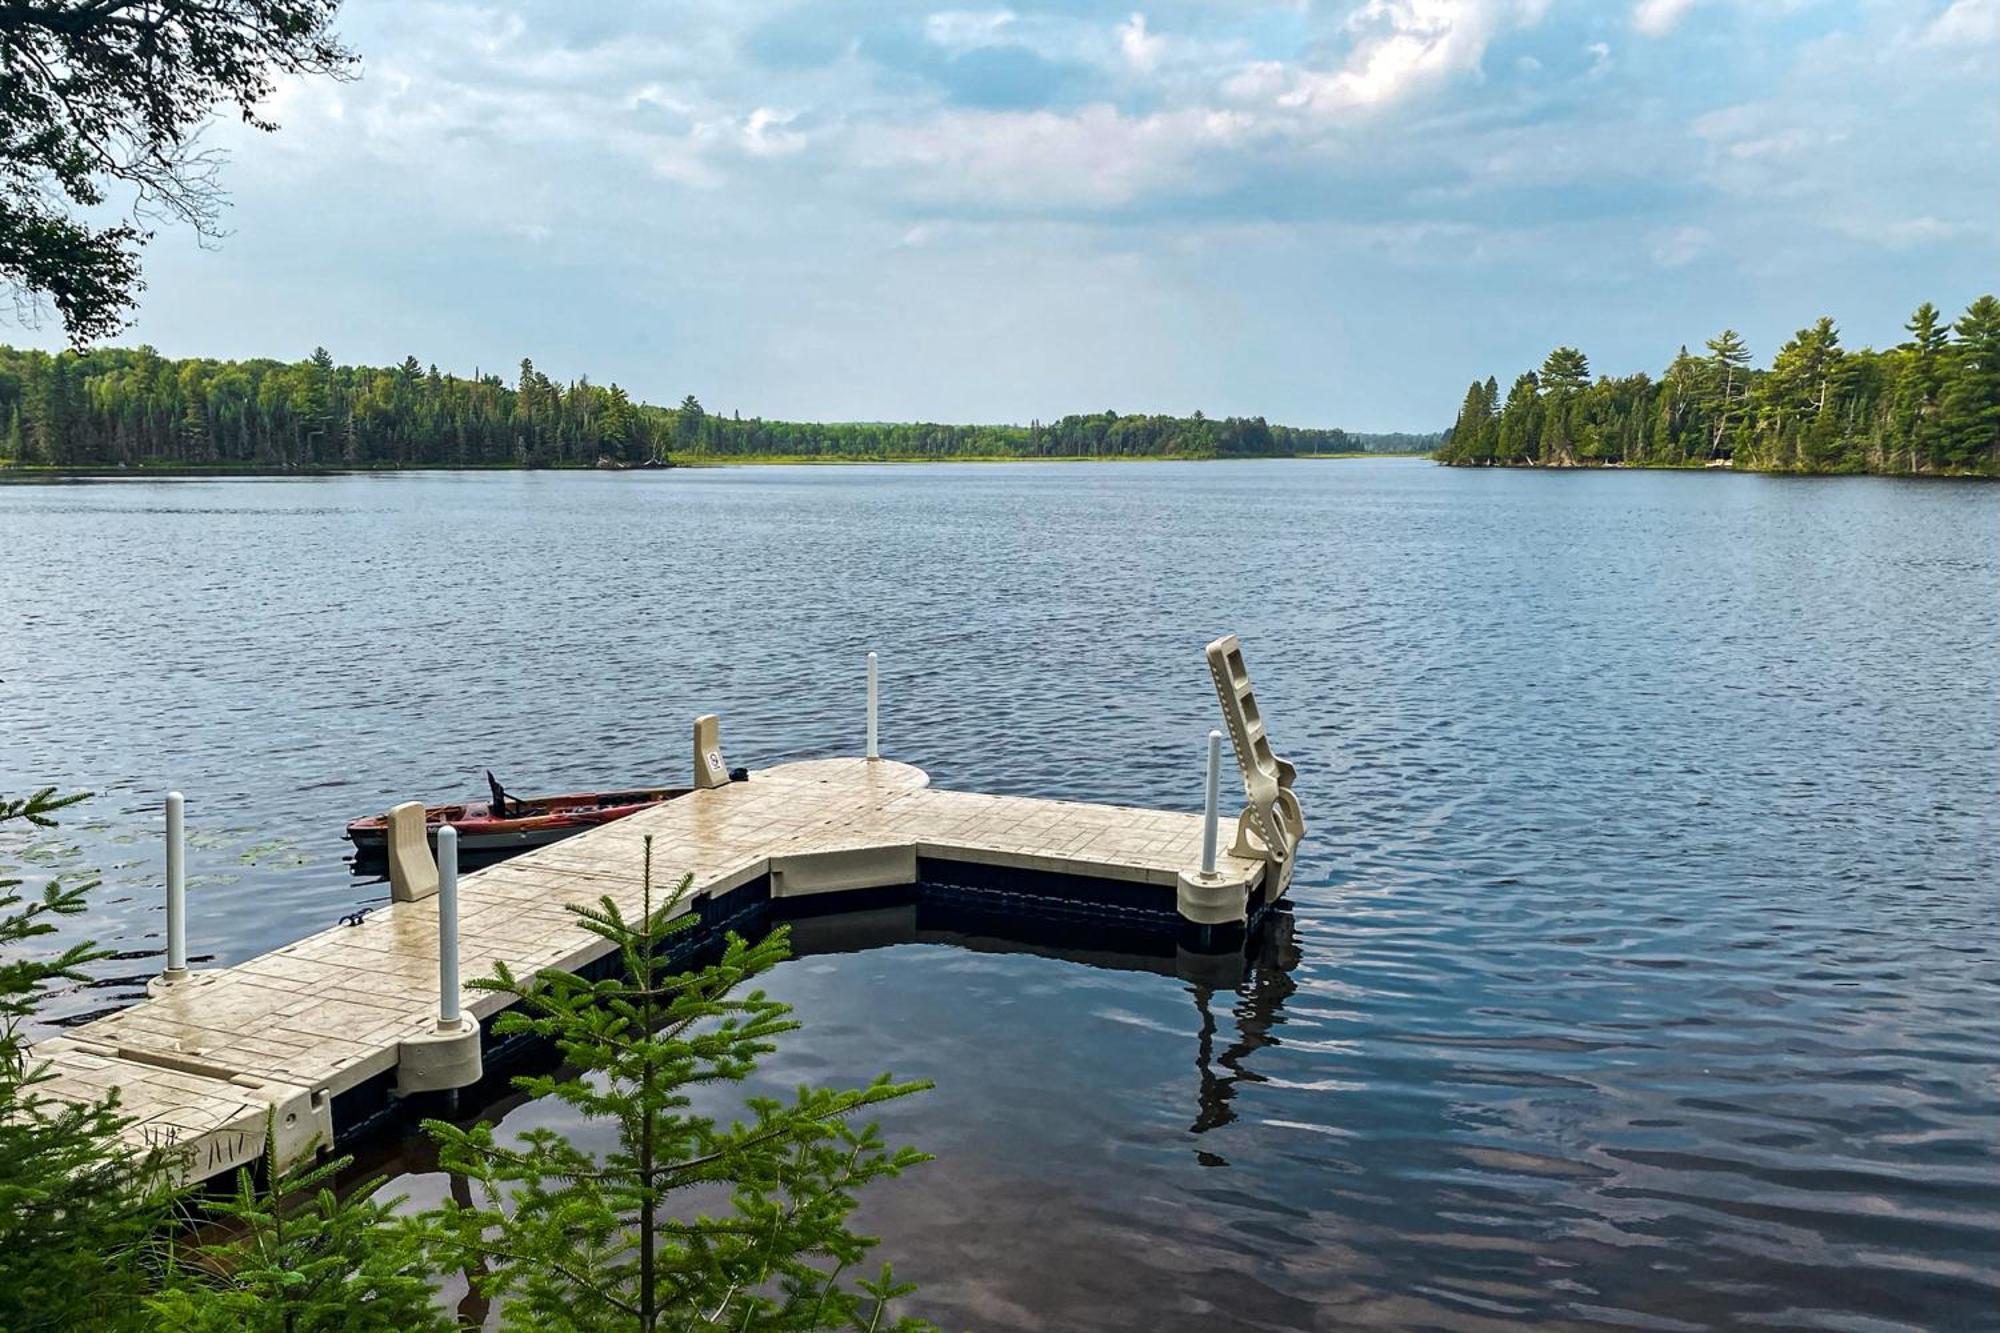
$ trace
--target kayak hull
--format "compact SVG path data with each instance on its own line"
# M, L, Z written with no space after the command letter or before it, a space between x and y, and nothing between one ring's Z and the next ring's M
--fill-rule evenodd
M505 852L540 847L659 805L688 793L691 788L658 788L509 799L507 815L494 816L490 802L472 802L426 807L426 832L434 847L438 828L448 825L458 831L461 852ZM345 833L361 856L386 856L388 824L386 816L379 815L349 822Z

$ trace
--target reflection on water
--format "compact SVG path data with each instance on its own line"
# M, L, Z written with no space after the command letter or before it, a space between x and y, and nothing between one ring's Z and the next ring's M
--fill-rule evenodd
M633 475L506 475L0 488L0 540L14 573L0 607L0 787L56 782L103 793L30 869L107 880L90 925L119 952L51 1016L123 1004L159 965L158 794L188 791L193 948L222 962L249 957L387 896L346 873L341 825L402 798L474 795L488 766L523 789L575 790L682 778L689 717L717 710L732 764L855 751L862 735L862 654L882 652L884 747L948 787L1195 809L1212 704L1199 646L1221 631L1242 633L1277 746L1297 763L1310 833L1292 886L1294 950L1217 977L1120 942L1108 967L973 927L816 947L770 977L806 1027L759 1075L771 1087L921 1075L939 1086L885 1117L887 1130L939 1159L866 1198L864 1222L948 1328L1641 1327L1993 1328L2000 1303L2000 806L2000 488L1856 479L1466 473L1403 463L1206 465L779 469ZM449 1185L414 1158L396 1188L439 1198ZM517 1105L509 1127L549 1122L553 1108Z
M1294 990L1290 975L1300 962L1291 912L1285 903L1262 915L1240 949L1200 953L1175 940L1173 931L1105 921L1061 923L1003 912L925 901L901 907L806 918L791 924L795 956L822 956L904 944L924 944L991 953L1030 955L1092 967L1173 977L1183 982L1199 1024L1193 1057L1196 1070L1190 1132L1199 1134L1234 1120L1230 1104L1238 1081L1258 1079L1248 1067L1249 1056L1274 1042L1282 1005ZM1217 1050L1217 1003L1224 1005L1231 1030ZM1224 1164L1210 1155L1196 1154L1209 1164Z
M840 965L845 958L878 950L907 949L1029 958L1073 966L1141 974L1173 981L1199 1017L1200 1037L1193 1045L1193 1074L1182 1079L1182 1111L1194 1136L1231 1121L1230 1103L1236 1082L1257 1079L1249 1057L1270 1043L1299 958L1291 913L1282 907L1266 913L1240 949L1208 954L1190 952L1158 925L1052 923L1010 912L928 900L904 905L806 917L790 922L793 960L764 988L783 997L798 969ZM452 1115L460 1123L494 1121L505 1135L543 1126L559 1127L573 1141L601 1154L613 1145L607 1130L511 1091L511 1078L527 1069L546 1069L553 1061L542 1052L527 1054L461 1097ZM420 1130L406 1124L400 1136L380 1137L362 1146L345 1178L349 1185L389 1174L395 1193L407 1193L418 1206L448 1197L466 1205L474 1196L467 1178L440 1170L433 1144ZM796 1079L778 1078L769 1067L740 1089L695 1091L692 1113L727 1116L738 1112L745 1095L784 1095ZM861 1227L896 1232L898 1195L911 1192L892 1183L869 1196ZM449 1294L461 1316L481 1325L492 1312L466 1272L452 1279ZM920 1100L916 1107L894 1106L883 1119L891 1134L923 1143L927 1118ZM901 1240L884 1254L900 1264L923 1263L923 1244ZM904 1180L918 1189L938 1188L932 1163ZM786 1044L809 1044L815 1037L812 1014L800 1011L807 1028ZM1220 1157L1196 1147L1191 1156L1204 1165L1227 1165ZM1229 1034L1217 1050L1218 1007ZM852 1076L832 1075L820 1080L835 1083Z

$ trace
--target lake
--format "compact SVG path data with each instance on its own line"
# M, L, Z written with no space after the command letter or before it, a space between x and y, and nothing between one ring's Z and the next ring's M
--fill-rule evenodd
M954 1328L1782 1327L1858 1330L2000 1327L2000 487L1868 479L1449 470L1411 461L764 468L617 475L528 473L1 485L0 791L51 783L99 792L29 868L106 878L87 928L119 953L50 1007L55 1021L128 1003L160 964L159 794L188 793L192 952L226 963L269 949L387 895L345 866L342 824L399 800L478 794L487 767L520 792L682 779L692 715L715 710L731 765L861 750L864 652L881 654L883 748L946 787L1198 809L1203 737L1217 721L1200 647L1221 632L1241 633L1276 748L1296 763L1309 831L1285 918L1238 985L1185 979L1120 951L1021 939L983 923L821 924L771 984L806 1025L762 1074L770 1087L894 1073L938 1083L884 1123L939 1159L869 1197L862 1219L920 1294L909 1307ZM416 1150L390 1159L398 1190L433 1199L447 1188ZM509 1127L563 1121L534 1104L507 1108Z

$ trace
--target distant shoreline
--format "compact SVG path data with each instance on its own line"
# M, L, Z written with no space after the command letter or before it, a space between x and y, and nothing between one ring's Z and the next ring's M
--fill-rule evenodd
M1479 462L1439 460L1439 466L1468 471L1489 470L1569 473L1615 471L1647 472L1658 471L1768 477L1868 477L1893 480L2000 481L2000 477L1988 472L1970 471L1938 471L1902 472L1835 469L1814 470L1808 469L1717 466L1694 462L1593 462L1543 463L1531 461L1509 462Z
M1059 455L873 456L755 455L733 456L704 455L676 461L676 467L781 466L809 465L814 466L943 464L960 463L1180 463L1430 458L1430 452L1349 451L1333 453L1299 454L1216 455L1137 454L1133 455Z
M640 473L733 467L1049 463L1178 463L1430 458L1430 452L1349 452L1315 454L1203 456L1189 455L1070 456L994 455L947 457L919 456L866 456L704 455L678 459L660 466L605 468L594 465L530 466L511 464L424 464L290 468L192 465L123 467L112 465L56 466L50 465L0 466L0 484L69 478L103 480L360 476L411 473L484 472Z
M993 455L954 457L912 456L873 457L756 455L691 457L656 466L600 467L593 465L529 466L510 464L420 464L355 467L276 468L226 465L121 467L105 465L68 467L0 465L0 485L66 480L105 480L291 478L448 473L657 473L670 471L780 466L822 467L1050 463L1150 464L1284 461L1435 460L1434 452L1349 451L1317 454L1204 456L1186 455L1069 456ZM1869 477L1897 480L1997 482L2000 478L1990 473L1966 471L1888 472L1816 471L1678 463L1579 462L1560 464L1532 462L1436 462L1451 469L1562 473L1607 472L1672 472L1774 477Z

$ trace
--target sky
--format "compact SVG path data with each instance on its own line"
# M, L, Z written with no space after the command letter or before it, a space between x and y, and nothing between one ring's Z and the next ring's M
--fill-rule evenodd
M852 3L349 0L338 28L362 59L357 80L286 82L270 103L278 134L219 124L230 233L213 247L165 230L146 252L148 292L121 344L150 343L167 355L302 357L319 344L347 363L421 362L511 375L524 355L553 377L620 383L637 397L782 419L1017 421L1096 411L1263 415L1275 422L1377 431L1442 429L1475 376L1509 380L1560 343L1581 346L1599 373L1657 372L1677 348L1735 326L1762 363L1790 332L1830 313L1850 346L1892 344L1918 301L1956 311L2000 282L2000 0L1341 0L1016 3L963 9L881 0ZM0 341L59 346L60 329L0 326Z

